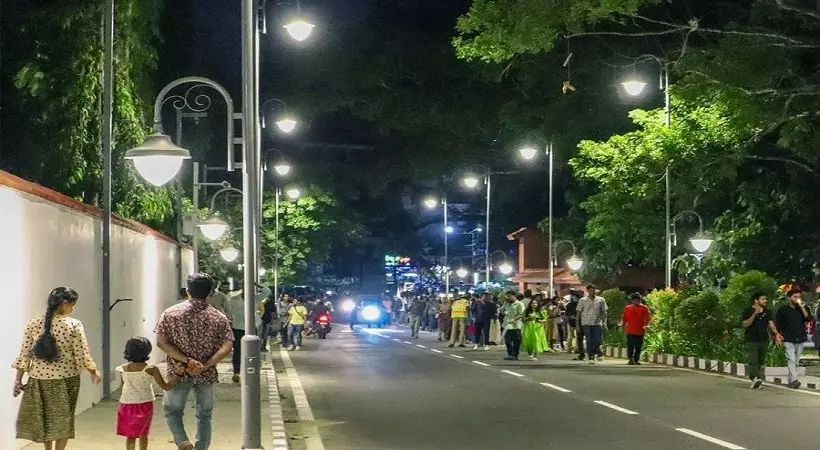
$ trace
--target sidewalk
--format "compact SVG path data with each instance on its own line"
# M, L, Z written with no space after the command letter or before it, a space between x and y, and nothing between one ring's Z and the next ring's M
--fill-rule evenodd
M242 444L241 407L241 386L231 382L232 371L230 363L220 363L218 367L219 375L219 383L214 386L215 402L212 425L212 437L211 450L225 450L240 449ZM124 448L124 439L115 434L116 420L118 402L113 400L104 401L78 416L76 420L76 439L69 442L68 449L95 450L108 450ZM158 397L155 403L155 409L150 438L149 448L160 449L174 449L173 441L165 423L162 405L162 398ZM262 361L261 394L262 443L265 448L272 448L272 437L270 418L267 371L271 370L270 365ZM186 430L193 441L196 431L196 424L193 394L190 396L185 417ZM29 444L25 449L37 449L43 446L36 444ZM118 399L119 391L111 396Z

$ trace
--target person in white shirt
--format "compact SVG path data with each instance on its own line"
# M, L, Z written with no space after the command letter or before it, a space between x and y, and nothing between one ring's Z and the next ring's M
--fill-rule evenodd
M594 365L596 361L603 361L603 356L600 347L607 318L607 307L605 299L598 295L598 289L593 285L587 285L587 295L579 301L577 313L579 322L582 328L587 344L586 350L588 362Z

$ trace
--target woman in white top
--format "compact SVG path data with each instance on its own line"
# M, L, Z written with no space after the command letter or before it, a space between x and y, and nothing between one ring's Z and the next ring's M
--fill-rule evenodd
M117 419L117 434L126 438L126 449L134 450L138 438L141 450L146 450L148 446L148 438L153 414L155 395L153 389L154 380L164 391L171 389L175 383L175 379L166 382L157 367L147 364L152 350L152 345L146 337L134 337L125 344L124 359L129 362L116 368L121 374L123 385Z
M67 287L57 287L50 292L45 314L29 321L25 328L22 347L19 355L12 367L17 370L13 393L15 397L23 393L18 416L16 434L18 438L44 444L45 450L65 450L69 439L75 438L75 412L80 386L80 374L83 370L88 371L95 385L102 380L90 353L82 324L79 320L69 317L78 299L77 291ZM23 376L28 375L27 384L23 385Z

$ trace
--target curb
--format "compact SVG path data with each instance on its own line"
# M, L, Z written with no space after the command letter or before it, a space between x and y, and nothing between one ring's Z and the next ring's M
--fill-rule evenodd
M273 440L272 445L272 450L289 450L289 442L286 435L280 393L279 395L278 379L276 372L271 362L269 360L265 365L268 387L269 402L271 427Z

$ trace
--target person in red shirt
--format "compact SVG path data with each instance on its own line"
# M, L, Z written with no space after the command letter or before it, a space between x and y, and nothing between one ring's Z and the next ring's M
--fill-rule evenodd
M638 293L634 293L629 296L630 304L625 307L622 316L622 322L627 338L627 355L629 359L628 365L640 365L640 358L643 344L644 336L647 326L651 319L650 311L642 302L642 296Z

